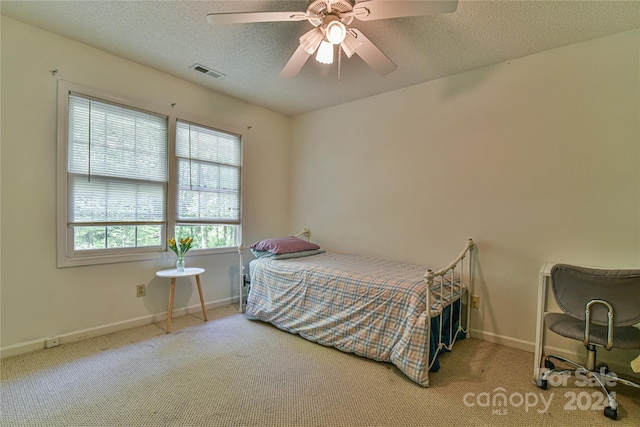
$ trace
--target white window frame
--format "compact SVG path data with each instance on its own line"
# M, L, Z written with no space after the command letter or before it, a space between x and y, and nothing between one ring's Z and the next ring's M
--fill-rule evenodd
M175 220L176 226L201 226L212 225L231 226L236 229L235 236L240 232L241 218L240 214L241 200L242 149L241 136L233 133L210 126L206 126L201 123L190 122L182 119L177 119L176 124L176 147L173 154L174 164L176 172L176 186L175 184L176 196L176 209ZM221 219L218 221L202 219L202 217L190 219L180 218L179 209L180 211L179 189L181 183L177 176L179 171L181 162L187 162L190 170L192 161L196 164L202 164L210 167L227 168L237 170L238 174L238 179L237 198L238 206L237 217L228 219ZM177 148L180 143L178 136L178 126L190 133L193 126L196 134L203 130L206 133L220 134L215 139L228 137L234 141L234 148L236 147L235 142L239 142L238 164L232 164L232 160L217 158L216 160L212 159L198 158L196 154L191 153L192 145L190 135L188 141L182 140L183 145L187 141L188 152L178 156L178 150ZM205 194L208 192L219 193L223 193L228 190L220 188L208 190L203 187L200 190L196 189L194 193ZM187 186L182 181L182 190ZM182 235L174 237L187 237ZM191 177L191 170L188 175Z
M242 241L243 169L243 134L239 128L186 114L177 115L172 106L165 107L132 100L106 92L59 80L58 84L57 179L57 264L59 268L157 259L175 259L175 254L167 248L167 238L173 237L176 223L176 205L177 179L175 146L176 124L178 120L190 122L240 136L241 145L240 176L240 222L237 226L236 244ZM168 179L166 199L166 213L164 231L160 247L151 247L110 249L106 255L103 250L74 252L73 230L68 225L67 171L69 99L69 93L74 93L168 117L168 145L167 149ZM220 253L231 253L237 251L237 246L205 249L191 249L189 256L206 255Z

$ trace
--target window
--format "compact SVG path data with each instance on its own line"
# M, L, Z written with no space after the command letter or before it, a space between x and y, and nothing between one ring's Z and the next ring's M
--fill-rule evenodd
M180 119L158 108L125 101L110 95L61 81L59 87L58 259L59 267L158 258L167 253L167 238L191 236L194 240L194 252L199 249L203 253L215 252L216 248L236 247L240 241L241 207L241 135L220 130L208 125Z
M74 253L78 252L119 248L162 247L166 215L167 155L167 118L74 94L69 94L69 105L67 180L68 208L67 215Z
M194 248L210 248L236 245L240 215L240 176L241 148L239 136L178 120L176 127L177 198L175 235L181 237L187 236L194 237Z

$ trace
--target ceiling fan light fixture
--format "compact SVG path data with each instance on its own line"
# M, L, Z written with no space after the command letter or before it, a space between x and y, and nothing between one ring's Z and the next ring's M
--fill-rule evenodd
M324 64L333 64L333 58L334 54L333 49L333 44L323 40L320 44L316 58L317 61Z
M333 20L327 24L325 31L325 35L328 42L332 44L337 45L341 43L345 39L347 32L345 25L341 21Z
M354 36L350 33L348 33L344 40L340 45L348 58L351 58L361 44L361 42Z
M323 39L323 35L322 31L317 28L313 28L313 29L309 31L299 38L300 44L306 52L310 55L314 53L320 44Z

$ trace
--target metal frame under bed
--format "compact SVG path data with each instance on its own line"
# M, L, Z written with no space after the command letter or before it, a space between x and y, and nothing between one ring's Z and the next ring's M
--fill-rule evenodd
M472 255L475 245L474 241L470 238L464 248L456 258L445 267L437 270L427 269L424 275L424 280L427 292L425 304L430 320L426 322L427 328L427 336L431 340L433 319L438 317L438 342L433 348L437 355L442 350L451 351L461 333L469 339L471 300L473 293ZM246 305L244 298L244 293L249 287L244 273L243 253L247 246L242 245L238 247L239 259L239 312L244 313ZM440 301L445 301L444 288L450 289L448 310L443 307L439 310L433 310L430 303L434 296ZM454 284L456 277L463 289L458 299L453 300ZM430 371L438 357L431 357L432 346L427 345L428 350L426 355ZM309 242L310 230L306 228L294 237L303 238ZM439 287L440 293L433 293L433 286L439 278L444 285ZM459 301L460 305L458 310L453 310L454 304ZM443 332L448 332L447 340L443 342ZM448 324L448 331L443 330L445 324ZM448 319L445 319L445 312L448 312ZM457 319L453 317L457 313ZM447 284L452 286L443 286Z

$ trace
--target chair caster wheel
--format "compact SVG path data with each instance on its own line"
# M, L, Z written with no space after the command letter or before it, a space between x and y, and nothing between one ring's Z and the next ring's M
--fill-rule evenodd
M545 368L549 369L550 370L555 369L555 365L554 364L551 360L547 359L545 359L544 364Z
M608 365L605 363L600 363L595 367L595 371L599 373L601 373L605 375L609 373L610 372L609 369Z
M604 415L609 418L613 420L616 420L617 418L617 409L613 409L610 407L606 407L604 410Z
M548 380L537 379L536 384L540 389L547 390L548 386Z

